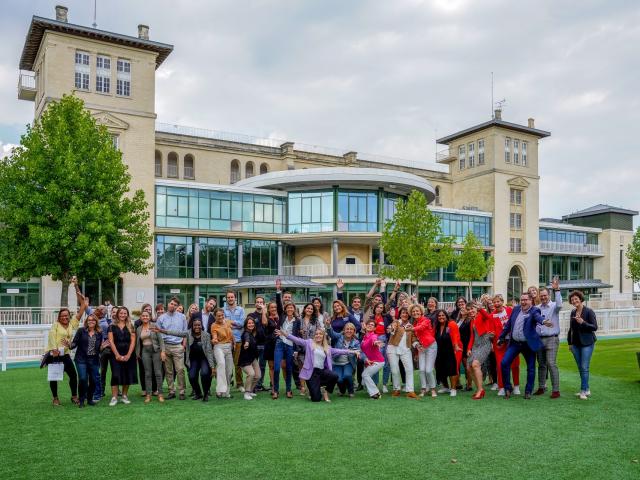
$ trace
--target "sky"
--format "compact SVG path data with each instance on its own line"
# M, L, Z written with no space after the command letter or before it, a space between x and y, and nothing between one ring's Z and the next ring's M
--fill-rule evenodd
M396 0L392 1L324 0L97 0L97 22L100 29L136 36L138 23L150 25L150 39L174 45L174 51L157 72L156 109L159 121L401 158L410 165L427 167L442 147L434 139L491 119L491 71L494 76L494 100L505 100L502 119L524 125L533 116L537 127L553 134L540 142L540 216L556 217L600 203L640 210L640 170L637 166L640 152L633 142L640 135L640 2L625 0L520 0ZM8 153L32 120L34 103L17 100L18 63L31 15L55 18L54 5L61 3L69 8L69 22L88 26L93 23L93 0L3 0L0 33L0 157Z

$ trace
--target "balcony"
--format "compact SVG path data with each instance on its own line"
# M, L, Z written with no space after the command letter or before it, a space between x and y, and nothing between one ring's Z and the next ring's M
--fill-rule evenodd
M558 254L574 254L587 255L600 256L604 255L602 249L601 245L582 244L547 241L539 241L539 253Z
M440 164L445 163L449 163L455 161L457 157L456 156L455 154L451 152L449 148L447 148L436 152L435 157L436 162Z
M36 78L35 73L31 72L26 73L22 71L19 75L18 88L18 98L22 100L35 101L37 91L36 86Z
M314 277L328 277L333 276L332 267L326 264L315 264L311 265L289 265L283 267L283 275L292 275ZM338 264L338 276L350 277L371 276L376 274L378 267L376 264Z

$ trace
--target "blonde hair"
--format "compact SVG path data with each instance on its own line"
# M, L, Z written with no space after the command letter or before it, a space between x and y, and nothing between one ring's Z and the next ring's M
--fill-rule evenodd
M187 312L190 316L191 315L191 311L194 306L195 308L194 313L199 311L200 310L198 304L194 303L190 304L192 305L189 305Z
M88 331L88 322L91 318L92 319L94 320L96 324L93 330L97 333L101 333L101 329L99 325L99 321L97 317L93 314L89 314L91 315L86 316L84 321L83 324L84 329Z
M497 294L492 297L492 300L498 299L502 301L504 304L504 298L502 294Z
M135 332L131 319L129 310L127 307L121 306L122 307L118 307L118 315L115 321L116 325L118 324L120 320L119 315L121 310L122 311L123 310L127 312L127 316L125 319L125 327L129 330L130 334Z
M312 338L312 347L314 348L317 346L321 347L324 350L326 355L329 356L330 354L330 347L327 341L327 339L326 334L324 329L317 329L314 335L314 338ZM315 335L319 333L322 333L322 343L320 344L316 343L315 339Z
M414 309L419 309L422 316L423 314L424 316L424 308L422 305L418 304L414 304L409 307L409 312L410 316L414 314L412 313L416 310Z
M340 300L334 300L332 303L332 320L336 320L337 316L333 307L336 303L340 305L342 309L341 318L349 316L349 312L347 307L345 303Z

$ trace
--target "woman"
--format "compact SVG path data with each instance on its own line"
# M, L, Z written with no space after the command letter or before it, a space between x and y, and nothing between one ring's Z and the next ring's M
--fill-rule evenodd
M414 332L419 342L418 349L419 371L421 383L421 391L420 396L424 397L429 390L432 398L437 397L436 386L436 380L434 372L434 368L438 350L438 346L435 340L433 325L428 317L424 315L424 310L422 306L418 304L414 304L409 309L409 313L413 320Z
M352 356L338 355L333 362L333 370L338 376L337 384L341 396L348 392L350 398L354 398L354 393L353 374L357 366L357 360ZM329 325L328 333L335 347L339 349L356 350L360 350L360 343L356 336L356 326L349 322L344 327L342 333L336 333Z
M457 395L457 388L459 377L459 366L462 355L462 344L458 327L456 322L452 321L444 310L438 310L436 317L437 320L435 333L435 337L437 345L437 353L435 366L436 372L436 380L444 386L438 393L449 393L452 397ZM450 388L446 387L450 384Z
M79 407L83 408L86 399L88 405L93 406L94 404L95 380L98 376L99 366L99 355L102 336L97 316L91 314L86 317L83 326L77 330L73 340L70 346L70 350L76 349L74 361L79 379Z
M352 323L356 327L356 331L359 332L361 328L360 322L357 321L354 316L350 314L345 304L340 300L335 300L332 305L333 313L331 317L331 328L337 333L341 333L344 327L348 323Z
M459 331L462 348L460 366L458 371L461 376L461 369L464 369L465 377L465 386L464 391L471 391L472 376L467 363L468 351L471 334L470 326L471 324L471 319L467 307L466 300L464 304L458 308L458 315L454 317Z
M381 396L377 386L372 377L378 373L384 366L385 360L380 349L384 346L384 342L378 339L378 335L375 333L376 325L374 318L370 318L365 321L365 333L361 345L361 349L362 353L365 358L365 368L362 375L363 382L371 399L378 400Z
M591 394L589 384L589 370L591 358L595 347L596 337L595 333L598 328L596 316L594 311L584 305L584 295L579 291L572 291L569 297L569 301L574 307L570 316L570 324L568 334L568 343L575 360L580 373L581 385L580 393L575 394L582 400L587 400Z
M208 402L211 383L212 372L214 367L214 358L211 340L211 336L203 330L202 322L199 318L195 318L186 334L185 365L189 374L189 381L194 393L193 399ZM198 375L201 379L198 383Z
M330 321L328 315L326 320L318 316L318 307L313 303L307 303L302 310L302 316L294 322L292 334L297 337L306 340L314 337L315 331L319 329L322 330L325 322L327 323ZM297 346L294 353L294 358L297 368L294 368L294 376L299 375L299 371L305 363L305 349L301 347ZM300 379L301 386L300 391L300 395L306 395L306 388L304 380ZM322 306L320 303L320 311Z
M238 364L242 369L246 376L244 386L245 390L244 397L245 400L252 400L256 395L254 391L256 385L261 376L261 371L258 360L259 352L256 337L258 331L257 326L253 318L249 317L245 319L243 332L241 336L241 350L239 355Z
M415 399L417 396L414 391L412 347L419 345L412 326L408 309L402 306L399 310L399 319L392 322L390 326L391 331L387 347L387 357L389 361L393 385L392 397L400 397L401 380L400 363L401 361L406 374L406 386L407 398Z
M192 319L194 314L198 313L200 310L198 304L194 303L192 303L188 308L186 313L185 314L188 324L188 328L191 329L191 325Z
M231 398L230 389L231 380L234 369L233 358L233 341L232 324L231 320L225 319L224 309L219 308L215 308L214 313L215 322L210 325L211 333L211 341L213 345L213 352L216 364L216 398Z
M140 376L144 375L144 385L157 385L157 394L159 403L164 403L164 399L162 389L162 363L161 356L164 351L164 344L163 335L151 329L151 305L148 309L144 307L139 319L140 324L136 329L136 356L143 366L140 372ZM151 400L150 389L144 392L145 399L143 403L148 404Z
M112 397L109 406L115 406L117 402L118 391L120 385L122 388L122 393L121 402L125 404L131 403L128 397L129 386L133 384L137 383L136 359L133 354L135 349L136 335L130 318L130 314L127 307L119 307L115 321L110 326L108 332L108 336L112 351L111 363L110 364L112 373L111 380Z
M423 315L430 319L433 327L435 328L436 322L436 316L438 308L438 300L434 297L429 297L427 301L426 307L426 311Z
M320 322L321 325L325 325L326 321L332 317L326 312L324 310L322 299L318 297L314 297L311 302L315 310L316 316Z
M157 390L158 390L155 376L151 377L152 381L147 388L145 367L141 356L137 353L138 349L138 340L136 346L136 355L138 363L139 380L141 388L141 396L146 398L147 394L151 392L155 395L158 394ZM150 323L154 321L152 317L153 308L149 303L142 304L140 316L134 323L134 327L138 332L138 328L142 325L142 321L141 317L145 311L149 314ZM137 333L137 338L139 341L139 333ZM160 355L158 351L158 357Z
M456 299L455 304L455 308L450 312L450 316L453 320L457 322L459 318L462 309L466 309L467 303L466 298L461 296L460 296Z
M539 294L539 289L535 286L530 286L527 291L530 295L532 299L534 307L535 306L540 305L541 302Z
M266 308L264 308L261 322L264 335L264 358L268 363L270 376L271 390L273 393L274 365L274 358L276 338L275 331L278 327L279 319L276 302L272 301L267 304Z
M287 337L293 333L293 327L296 320L296 308L293 303L288 302L284 304L282 317L279 319L278 328L285 335L278 335L275 342L274 361L274 370L272 398L275 400L279 398L279 388L281 364L285 359L286 367L285 375L286 393L287 398L293 398L291 386L293 370L293 341Z
M71 320L71 311L67 308L62 307L58 313L57 321L52 326L48 334L47 352L45 353L44 364L59 363L63 363L64 367L64 372L69 376L69 385L71 392L71 402L77 405L79 404L78 395L78 381L76 371L72 360L68 352L71 345L72 333L78 326L81 319L88 305L88 303L78 288L77 281L75 277L71 280L76 289L76 294L80 307L78 313ZM50 381L49 384L53 399L52 402L54 406L60 406L60 402L58 396L58 381Z
M492 318L478 303L472 303L468 305L469 314L471 319L471 334L470 341L471 349L468 350L468 363L472 371L473 379L477 389L472 398L474 400L479 400L485 397L485 391L483 387L482 364L485 363L492 350L492 340L495 335L495 329Z
M387 384L391 375L391 371L387 356L387 348L388 334L390 331L390 326L393 320L390 314L386 312L386 308L384 304L380 302L375 305L372 313L372 317L375 322L375 332L378 337L378 341L382 342L383 344L381 352L385 360L385 364L383 368L382 383L382 393L388 393L388 389ZM374 380L378 383L379 378L379 374L375 374Z
M330 347L327 341L324 330L319 329L315 331L312 339L304 340L290 334L285 336L289 340L305 349L305 362L300 372L300 378L306 381L309 387L310 397L312 402L319 402L324 398L324 402L330 402L329 396L333 391L338 379L338 375L332 371L332 357L340 355L357 355L357 353L350 350ZM284 336L284 331L276 330L277 335ZM323 385L325 388L324 392L320 392Z

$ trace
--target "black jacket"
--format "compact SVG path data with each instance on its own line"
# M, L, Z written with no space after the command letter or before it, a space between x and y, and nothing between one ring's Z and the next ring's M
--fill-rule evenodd
M595 332L598 328L595 312L591 309L585 306L582 310L582 318L584 321L581 325L575 320L576 314L576 309L572 310L567 340L569 345L574 345L589 346L596 342L596 337Z
M80 327L76 332L71 344L71 349L76 349L75 360L85 361L88 357L88 351L89 335L87 330L83 327ZM102 334L96 332L95 357L99 356L101 343L102 343Z

